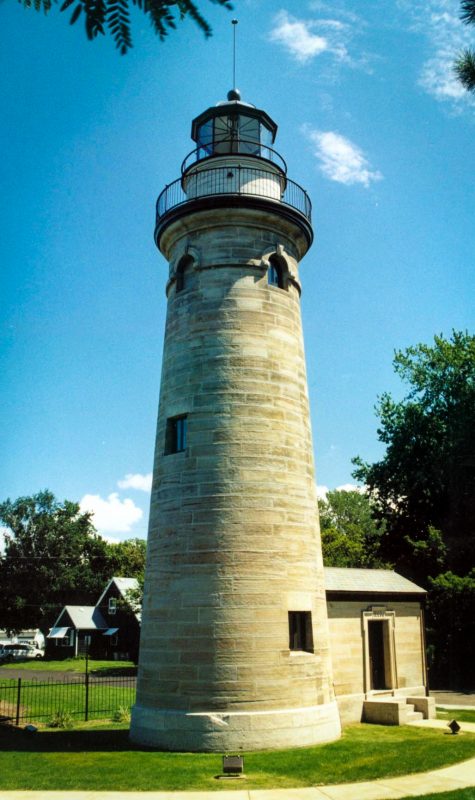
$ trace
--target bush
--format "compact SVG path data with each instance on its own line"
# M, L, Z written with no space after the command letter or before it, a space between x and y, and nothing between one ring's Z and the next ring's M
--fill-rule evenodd
M114 713L112 719L113 722L125 723L130 722L130 709L124 706L120 706Z
M59 708L54 714L47 724L51 728L71 729L74 724L73 719L70 713Z

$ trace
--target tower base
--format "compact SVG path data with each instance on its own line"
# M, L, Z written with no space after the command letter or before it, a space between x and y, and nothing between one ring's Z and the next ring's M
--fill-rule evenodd
M136 705L132 708L131 737L132 742L168 751L215 752L289 748L313 745L337 739L341 732L339 713L336 701L326 704L304 708L242 712L200 712L196 713L146 708Z

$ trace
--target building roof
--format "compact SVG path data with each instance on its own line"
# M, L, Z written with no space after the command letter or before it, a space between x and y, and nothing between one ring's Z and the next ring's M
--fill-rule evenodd
M104 619L99 609L94 606L78 606L68 605L64 607L57 620L54 627L61 627L57 625L63 613L66 612L69 616L74 627L81 630L102 629L106 630L109 626Z
M113 577L109 582L98 600L96 605L99 606L109 590L112 584L115 584L116 588L123 599L126 600L137 618L140 622L140 607L133 608L127 596L128 591L138 588L138 581L136 578L118 577Z
M425 595L427 591L392 570L353 568L324 567L325 587L327 592L379 593L383 594L416 594Z

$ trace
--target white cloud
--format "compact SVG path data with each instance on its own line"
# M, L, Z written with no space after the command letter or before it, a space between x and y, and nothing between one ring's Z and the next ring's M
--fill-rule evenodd
M345 42L347 35L347 26L343 23L334 19L303 20L290 16L286 10L281 10L274 19L274 26L269 35L270 40L284 47L293 58L302 63L306 63L322 53L327 52L332 54L342 61L348 56Z
M361 486L354 484L348 483L336 487L335 491L350 492L357 492L361 494L365 494L366 490L365 486Z
M145 475L138 473L133 474L128 472L125 477L117 482L118 487L122 489L126 489L130 488L150 493L152 484L152 473L145 474Z
M466 29L456 15L450 13L436 11L429 14L428 35L434 51L434 55L424 63L418 84L438 100L459 100L466 97L467 92L457 80L453 70L453 63L457 54L470 43Z
M459 18L460 0L398 0L399 7L406 13L411 24L411 30L424 37L428 46L426 51L430 54L421 67L418 84L422 89L437 100L450 103L454 109L458 109L467 104L474 106L475 102L473 95L462 87L454 74L453 65L458 54L465 48L470 47L473 43L473 27L464 25Z
M317 499L326 501L329 489L329 487L324 485L321 486L317 485Z
M126 533L130 532L133 525L143 518L143 512L130 498L120 499L117 493L112 493L105 500L99 495L86 494L80 501L80 508L82 512L92 512L93 516L92 521L94 525L100 533Z
M357 492L361 494L366 494L366 486L359 486L355 484L348 483L335 487L335 490L330 490L328 486L324 485L317 485L317 496L319 500L327 501L328 491Z
M321 131L313 129L307 125L303 127L303 132L315 147L314 153L319 162L320 169L325 176L332 180L346 185L361 184L367 187L374 181L382 179L382 174L378 171L372 171L368 162L360 148L342 135L332 131Z

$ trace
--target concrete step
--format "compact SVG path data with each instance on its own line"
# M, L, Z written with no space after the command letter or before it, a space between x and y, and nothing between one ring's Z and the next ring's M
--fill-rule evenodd
M424 715L420 712L413 711L409 711L406 716L406 723L410 723L422 720Z

